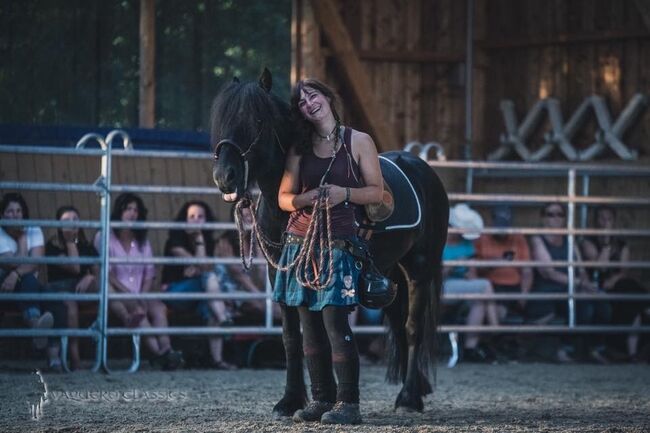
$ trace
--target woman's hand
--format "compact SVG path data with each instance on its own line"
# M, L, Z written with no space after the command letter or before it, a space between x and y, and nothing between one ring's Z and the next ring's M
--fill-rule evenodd
M345 201L346 197L346 188L336 185L330 184L326 184L322 187L327 189L329 197L329 202L331 208Z
M85 276L78 282L78 283L75 288L75 292L78 293L86 293L95 280L95 276L89 274Z
M598 287L594 282L587 280L580 280L578 286L582 291L587 292L596 292L598 291Z
M61 231L64 239L66 243L72 243L77 244L78 229L74 228L62 228Z
M197 276L200 275L201 271L197 266L191 265L184 268L183 275L188 278L192 278Z
M8 273L8 274L5 278L0 287L0 291L5 292L13 292L17 283L18 279L17 271L13 270Z
M19 237L16 242L17 242L17 247L18 245L17 252L14 254L17 256L28 256L29 252L27 240L27 236L26 231L21 228L20 236Z

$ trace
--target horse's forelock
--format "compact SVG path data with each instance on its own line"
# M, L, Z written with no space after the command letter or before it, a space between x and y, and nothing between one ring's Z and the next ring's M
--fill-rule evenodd
M244 133L249 136L242 141L250 141L259 129L261 122L265 127L262 132L263 136L271 134L270 126L275 122L278 116L278 111L270 95L255 82L244 83L232 82L225 85L217 96L213 105L211 120L211 140L213 148L218 141L225 138L240 139L234 135ZM246 147L249 143L243 142L239 144ZM270 137L260 137L264 142Z

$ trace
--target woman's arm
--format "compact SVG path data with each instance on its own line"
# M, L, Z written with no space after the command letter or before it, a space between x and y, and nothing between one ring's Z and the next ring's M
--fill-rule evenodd
M109 272L109 282L110 284L116 291L125 293L129 293L130 291L126 286L122 284L113 272L111 272L113 271Z
M534 236L531 238L532 256L535 261L546 262L551 262L553 261L540 236ZM537 267L539 274L545 278L561 284L568 284L568 275L558 271L551 267Z
M52 266L57 266L66 271L75 275L81 275L81 265L77 263L69 263L63 264L54 265ZM69 258L79 257L79 253L77 245L74 241L70 240L70 241L66 240L65 245L68 259ZM61 254L60 257L65 257L65 255Z
M172 256L182 258L205 257L205 245L200 245L201 249L199 252L199 247L197 244L197 254L195 255L192 254L183 247L179 247L181 246L171 248L171 252ZM194 265L185 265L183 271L183 275L188 278L191 278L200 274L201 270L198 266ZM208 267L211 265L207 265Z
M311 205L317 198L318 194L318 190L314 189L298 195L299 187L299 173L301 156L296 154L293 146L289 152L285 166L285 170L281 180L278 195L278 202L281 209L288 212L292 212Z
M21 277L26 274L35 272L38 268L40 264L33 263L28 264L22 264L16 267L15 270L19 275ZM33 247L33 248L29 250L28 256L36 258L43 257L44 253L44 246Z
M154 278L145 278L143 281L142 285L142 289L141 292L144 293L150 293L153 286Z
M369 135L358 131L354 131L352 137L352 153L354 158L358 160L361 173L365 186L358 188L349 188L349 201L353 203L363 205L373 203L377 203L382 200L383 188L383 180L380 168L377 150L373 140ZM346 200L347 193L348 188L342 187L335 185L329 185L330 206L335 206Z
M627 276L627 268L621 268L610 275L603 283L603 290L609 290L613 289L616 283L623 278ZM630 253L629 249L626 244L621 251L620 261L625 262L630 260Z
M584 239L581 244L581 248L584 258L588 261L597 260L598 256L598 250L595 244L589 239Z

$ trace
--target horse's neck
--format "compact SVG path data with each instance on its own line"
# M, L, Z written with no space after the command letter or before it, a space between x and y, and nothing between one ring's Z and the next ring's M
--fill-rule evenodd
M260 226L264 233L275 242L279 242L282 234L286 227L288 218L288 214L279 208L278 199L278 194L280 182L284 168L284 159L280 157L278 162L273 161L272 165L276 165L279 167L269 167L269 171L266 175L258 179L258 185L260 189L262 197L259 204L258 215L258 219L260 222Z
M286 153L292 144L292 131L294 130L288 110L280 108L280 111L287 111L282 117L282 121L275 125L274 132L275 133L273 150L268 161L266 163L266 169L264 174L258 177L258 185L261 191L262 197L260 204L259 215L260 225L265 234L278 243L286 227L288 219L288 214L279 208L278 199L278 193L281 180L284 170Z
M286 227L288 218L288 214L280 210L277 204L277 193L274 201L268 200L263 191L262 193L262 197L259 203L257 214L257 219L262 233L271 240L275 242L280 242L283 233Z

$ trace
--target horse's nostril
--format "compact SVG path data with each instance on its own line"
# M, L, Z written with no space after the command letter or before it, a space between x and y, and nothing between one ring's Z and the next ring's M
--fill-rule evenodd
M228 168L225 173L225 177L226 183L230 183L234 181L235 179L235 173L234 169L230 168Z

